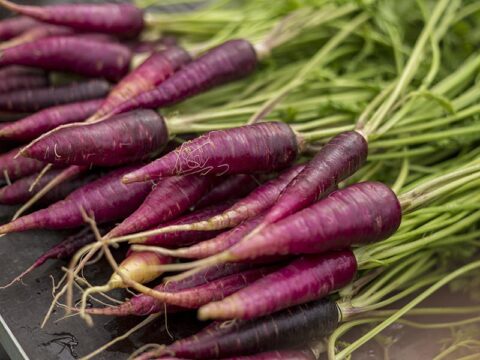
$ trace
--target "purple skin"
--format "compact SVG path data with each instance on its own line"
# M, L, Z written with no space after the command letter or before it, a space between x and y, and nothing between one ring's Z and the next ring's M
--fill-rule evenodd
M213 174L217 175L275 171L286 167L294 161L299 151L299 147L296 136L288 124L278 122L266 122L257 124L249 125L231 129L209 132L191 141L185 142L177 149L154 161L140 169L125 176L123 181L127 183L158 179L163 177L196 174L206 175Z
M194 244L203 240L210 239L220 234L221 230L216 230L212 231L185 231L173 232L155 235L139 241L136 239L132 242L150 245L173 247L185 246L190 244ZM230 207L231 203L226 202L219 205L215 205L190 213L171 221L160 224L157 228L167 227L168 226L194 223L200 221L206 220L221 213Z
M196 203L200 199L202 195L212 187L217 179L210 177L184 176L167 178L158 183L137 210L106 235L109 237L116 237L133 233L152 228L154 226L173 219L186 211Z
M239 39L228 41L210 50L190 63L157 87L147 92L142 93L121 105L116 111L123 112L138 108L154 108L170 106L191 97L199 94L219 85L245 77L250 74L255 70L257 63L257 56L252 44L245 40Z
M5 78L0 81L0 93L4 93L12 91L19 90L38 88L47 86L49 82L47 77L41 74L31 75L13 76Z
M42 110L25 118L12 123L7 126L0 128L0 139L5 139L23 142L31 141L46 132L64 124L82 121L92 115L98 110L103 102L100 98L99 100L90 100L63 105L56 106Z
M345 248L355 244L361 244L379 241L387 238L395 232L400 224L402 216L401 206L394 192L387 186L378 182L362 182L332 193L326 198L278 222L268 226L253 236L236 244L225 252L216 256L226 261L237 261L257 258L262 256L322 253L330 250Z
M83 217L80 209L83 208L87 214L92 214L97 223L104 223L124 218L136 210L151 190L151 184L145 183L133 186L127 186L121 183L120 179L126 172L131 171L132 167L126 167L113 171L99 179L88 184L74 191L62 201L56 203L45 209L40 210L25 216L21 217L14 221L0 227L0 233L8 233L40 228L55 229L62 229L78 227L84 223Z
M39 24L37 21L29 17L23 16L16 17L10 18L0 21L0 41L5 41L15 37L30 29L35 26Z
M188 225L190 230L200 230L202 231L219 229L232 228L251 218L258 216L273 205L282 191L295 176L303 169L303 165L297 165L283 172L279 177L268 182L260 186L244 198L238 201L223 213L207 220Z
M0 189L0 204L13 205L21 204L27 202L31 197L35 195L36 191L29 191L30 187L37 177L38 173L19 179L12 184L4 187ZM53 189L38 201L40 205L48 205L63 199L73 191L91 181L96 177L93 176L87 176L63 183ZM38 190L42 188L63 171L64 170L51 170L44 175L37 184L34 190Z
M196 287L181 290L173 292L165 291L156 294L155 298L161 305L166 304L173 305L185 308L195 309L210 302L222 299L250 285L259 279L271 272L276 267L265 267L261 268L248 270L220 278Z
M73 29L66 27L54 25L44 24L40 24L17 36L4 43L0 44L0 49L3 50L17 46L40 39L52 36L57 36L74 35L75 33Z
M141 355L135 360L146 360L163 355L167 355L190 359L216 359L242 355L256 354L260 352L303 346L315 339L320 339L335 330L339 323L338 312L336 303L329 300L323 299L310 303L296 306L261 318L244 321L230 321L223 323L216 322L197 334L177 341L163 349L149 352Z
M108 82L103 80L91 80L63 86L48 87L29 90L21 90L4 94L0 94L0 110L17 112L32 113L49 107L88 100L102 98L108 93L110 86Z
M33 159L21 157L14 159L20 150L20 148L16 148L6 153L0 154L0 177L4 177L6 173L9 179L13 181L26 176L33 174L42 170L46 165L46 163Z
M46 74L43 70L39 69L26 67L22 66L12 65L13 66L9 66L2 68L0 68L0 79L5 79L11 77L24 76L37 75L41 75L46 76Z
M171 256L184 258L197 259L205 258L219 253L229 248L239 242L260 224L263 220L265 216L259 215L259 216L249 219L228 231L220 234L215 237L186 248L182 248L170 251L166 249L165 253Z
M258 186L258 182L252 175L246 174L238 174L230 176L211 190L197 203L196 207L197 209L206 207L232 199L238 199L247 195Z
M162 292L166 291L171 292L175 292L200 286L224 277L239 273L252 268L252 265L246 264L232 263L234 264L224 264L207 268L187 278L177 281L173 281L163 284L158 285L154 289ZM116 307L94 308L85 309L90 314L116 316L127 316L131 315L138 316L144 316L164 311L165 307L164 303L150 296L143 294L138 294L122 304ZM185 310L185 308L170 305L166 307L168 312Z
M6 0L1 0L0 5L10 10L43 22L59 25L67 26L85 32L96 32L107 33L125 37L136 37L142 30L144 25L143 18L143 11L133 5L125 3L123 4L72 4L52 5L40 7L36 6L26 6L18 5Z
M103 121L76 127L66 127L53 132L36 141L23 151L22 155L51 163L65 165L86 165L113 166L143 159L155 152L160 151L168 141L168 131L163 117L152 110L138 110L118 115Z
M220 301L207 304L200 308L198 313L201 320L212 319L251 319L270 314L292 306L323 298L332 292L343 287L352 281L357 271L357 265L355 256L351 250L344 250L325 254L307 256L296 259L286 266L260 279L251 285Z
M274 223L308 206L316 201L324 195L328 190L335 186L341 181L353 174L363 165L366 160L368 152L368 144L364 137L356 131L348 131L340 134L331 139L315 156L306 166L304 170L289 184L276 203L267 214L263 225Z
M110 80L115 81L119 80L128 72L132 54L128 47L124 46L119 43L107 43L104 41L95 41L88 38L71 36L54 36L40 39L13 47L2 50L0 58L0 66L13 65L22 65L35 67L48 70L72 72L81 75L92 77L100 77Z
M191 61L190 55L183 49L179 47L171 47L161 52L153 54L148 58L137 68L121 80L112 90L102 106L91 120L101 118L114 112L114 110L124 102L146 91L150 90L167 79L180 68Z

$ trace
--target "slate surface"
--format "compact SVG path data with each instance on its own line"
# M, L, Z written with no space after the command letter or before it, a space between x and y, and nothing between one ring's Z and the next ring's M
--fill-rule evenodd
M27 277L24 281L4 290L0 290L0 313L29 358L33 360L51 360L55 359L70 360L85 355L139 323L143 318L131 317L114 319L110 317L95 317L95 326L90 328L77 316L54 323L65 314L59 307L43 330L39 326L52 300L52 285L51 274L57 281L62 275L60 268L68 263L61 261L50 261ZM2 238L0 244L0 281L2 285L17 275L26 268L41 254L64 237L65 233L46 231L33 231L9 235ZM171 341L165 329L163 318L113 347L98 359L126 359L131 352L145 343L158 342L163 343ZM177 337L188 335L199 328L193 313L168 317L168 326L170 333ZM94 279L95 283L100 284L111 274L111 269L103 262L89 267L85 274L87 278ZM12 215L12 208L0 207L0 219L3 223L8 215ZM122 291L115 294L120 298L130 295ZM75 299L80 297L77 292Z

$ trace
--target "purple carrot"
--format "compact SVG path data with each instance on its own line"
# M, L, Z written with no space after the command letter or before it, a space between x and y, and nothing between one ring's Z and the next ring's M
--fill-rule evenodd
M17 36L28 30L33 27L39 24L37 21L29 17L23 16L16 17L10 18L0 21L0 41L5 41Z
M74 33L73 29L66 27L61 26L44 24L40 24L26 31L20 35L15 37L4 43L0 44L0 50L3 50L17 46L40 39L52 36L62 36L75 34Z
M324 299L293 307L262 318L244 321L231 321L223 323L217 323L195 335L177 341L162 349L152 351L141 355L135 360L144 360L163 355L182 357L190 359L216 359L234 356L254 354L265 351L303 346L315 339L320 339L336 329L340 321L336 303L329 300Z
M214 230L212 231L191 231L171 232L148 237L141 241L135 239L137 243L140 242L144 244L161 246L174 247L184 246L214 237L220 234L221 230ZM163 223L156 227L158 229L163 227L187 224L195 223L199 221L204 221L223 212L231 206L231 202L225 202L218 205L214 205L192 212L174 220Z
M0 287L3 289L8 287L14 283L20 281L23 277L43 265L47 261L51 259L67 259L74 255L77 250L90 243L96 241L95 235L90 231L92 230L88 227L75 234L68 237L64 240L51 248L41 255L30 267L4 287ZM103 233L107 232L103 228L99 230Z
M30 113L49 107L64 104L71 103L100 98L104 96L108 93L110 87L109 83L103 80L90 80L85 82L74 83L69 85L48 87L29 90L21 90L4 94L0 94L0 110Z
M29 190L31 186L38 177L39 173L36 173L18 180L11 184L0 189L0 204L12 205L21 204L27 201L35 195L37 189L41 189L63 171L63 169L58 170L52 170L43 175L35 187L33 192ZM91 181L96 177L92 176L86 176L63 183L45 195L39 202L40 205L47 205L63 199L69 194L77 188Z
M225 180L216 186L209 192L196 204L196 208L201 208L205 207L232 199L238 199L247 195L258 186L258 182L252 175L246 174L231 175Z
M1 0L0 5L14 12L48 23L67 26L78 30L90 32L100 32L113 34L126 37L136 37L142 30L144 25L143 18L143 11L131 4L116 4L112 3L108 4L72 4L52 5L40 7L34 6L18 5L10 1L5 0Z
M141 243L145 238L147 236L165 233L181 231L191 231L195 230L202 231L209 231L235 227L241 223L251 218L258 216L273 205L282 191L295 176L302 170L304 165L297 165L283 172L278 178L271 180L260 186L244 198L238 201L223 213L207 220L195 223L182 225L174 225L156 230L152 230L153 233L139 234L137 242Z
M132 54L128 48L118 43L107 43L103 41L95 41L89 38L70 36L52 36L23 44L10 48L2 50L0 54L0 66L13 65L19 65L30 66L48 70L72 72L78 74L93 77L100 77L115 81L120 79L128 72Z
M223 360L317 360L313 353L309 350L297 351L290 351L284 350L286 351L278 351L266 352L248 356L242 356L230 357Z
M222 253L189 264L184 268L198 266L209 266L218 262L250 260L266 256L321 253L334 249L341 249L352 245L379 241L387 238L395 232L400 224L402 216L401 207L397 197L390 188L380 182L362 182L334 192L322 200L276 223L270 225L254 235L241 241ZM179 268L184 264L178 264Z
M96 100L90 100L47 108L25 118L12 123L0 129L0 139L5 139L26 142L34 139L46 132L64 124L82 121L93 114L98 110L103 102L100 98Z
M173 281L158 285L154 289L161 292L175 292L200 286L221 278L242 272L253 267L249 264L231 263L233 264L223 264L205 269L187 278L177 281ZM144 316L164 311L165 307L164 303L150 296L143 294L138 294L122 304L115 307L95 308L91 308L84 310L89 314L115 316L127 316L131 315L140 316ZM168 312L172 311L185 310L183 308L172 306L167 306Z
M153 54L149 57L137 68L121 80L112 90L102 106L91 120L102 118L114 112L114 109L124 102L138 95L155 87L169 77L184 65L191 61L190 55L183 49L179 47L170 47L164 51Z
M51 163L66 165L91 165L112 166L140 160L162 149L168 141L168 131L163 117L152 110L137 110L128 113L120 114L102 122L98 122L79 127L65 127L39 139L22 150L22 155Z
M0 93L4 93L12 91L19 90L39 88L47 86L49 82L47 77L42 74L36 74L32 75L11 76L0 80Z
M8 177L12 181L32 174L38 172L43 169L47 164L35 159L20 157L15 158L21 148L16 148L6 153L0 155L0 177Z
M73 192L63 200L54 204L49 207L19 218L14 221L0 227L0 234L40 228L57 229L73 228L84 224L81 209L85 210L87 214L93 214L97 223L104 223L124 218L134 211L142 202L151 190L151 184L145 183L138 186L127 186L121 183L120 179L124 174L132 169L132 167L118 169L113 171L101 178L78 189Z
M196 287L181 290L173 292L166 291L158 292L153 292L146 294L151 296L161 303L194 309L213 301L222 299L227 296L253 283L272 271L276 268L271 266L256 269L248 270L220 278Z
M212 131L190 141L183 143L180 147L157 160L124 177L124 182L128 183L156 179L164 177L191 174L231 174L261 172L269 172L285 168L295 160L301 146L297 141L297 137L289 125L279 122L265 122L226 130Z
M325 254L300 257L281 269L273 272L249 286L222 300L207 304L200 308L198 313L200 319L251 319L266 315L296 305L323 298L332 292L343 287L352 281L357 271L357 265L355 256L351 250L344 250Z
M246 76L250 74L255 70L257 63L257 55L252 44L245 40L239 39L228 41L210 50L183 68L157 87L147 92L142 93L121 105L116 111L123 112L138 108L156 108L169 106L179 102L217 86Z
M195 259L200 259L212 256L226 250L240 241L246 236L262 222L264 218L263 214L259 216L249 219L230 230L222 233L211 239L197 243L188 247L171 250L172 249L155 248L160 252L166 255L177 257ZM147 245L169 246L164 244L151 242L151 238L145 241L136 240L131 242L141 242ZM171 234L167 234L155 235L158 236L167 236Z
M366 160L368 152L368 145L363 135L355 131L348 131L340 134L331 139L315 156L306 166L304 170L289 184L276 203L270 210L265 219L264 225L274 223L310 205L323 196L326 191L334 186L354 173L363 165Z
M116 237L148 229L161 223L171 220L184 212L194 205L209 188L215 183L216 179L209 177L184 176L180 177L173 177L160 181L154 188L137 210L111 231L107 236L112 237Z

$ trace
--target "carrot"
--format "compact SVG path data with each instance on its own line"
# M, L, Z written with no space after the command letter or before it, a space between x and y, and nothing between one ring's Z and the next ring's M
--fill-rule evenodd
M12 181L32 174L38 172L44 168L46 164L45 163L35 159L25 158L21 157L15 158L21 148L16 148L6 153L0 155L0 176L5 177Z
M64 105L53 106L40 111L25 118L9 124L0 129L0 138L17 141L29 141L34 139L44 133L62 124L77 122L83 120L97 111L104 101L100 99L83 101Z
M4 0L0 0L0 5L12 11L38 20L44 22L60 25L64 25L81 31L98 32L108 33L126 37L134 37L138 35L143 28L143 11L131 4L126 3L122 4L74 4L52 5L40 7L36 6L17 5L10 1Z
M109 83L103 80L91 80L83 82L75 83L69 85L48 87L29 90L21 90L3 94L0 94L0 110L30 113L52 106L100 98L106 95L109 90Z
M132 55L131 51L126 47L118 43L108 43L104 41L95 41L91 39L83 37L67 36L51 36L2 50L0 54L0 66L13 65L19 65L30 66L48 70L72 72L78 74L93 77L102 77L114 81L121 79L128 71Z
M0 93L5 93L11 91L29 89L44 87L48 85L48 79L45 75L41 74L31 74L33 75L10 76L3 79L0 83Z
M165 289L162 291L152 291L149 295L156 299L160 303L195 309L209 302L222 299L227 296L251 284L271 272L275 267L271 266L261 268L248 270L216 279L210 282L194 287L171 292Z
M350 249L324 254L301 257L293 261L286 266L265 276L249 286L224 299L204 305L199 310L198 315L200 319L251 319L266 315L293 306L322 298L330 293L343 287L352 281L357 271L357 262L354 254Z
M167 256L195 259L200 259L212 256L226 250L240 241L246 236L262 222L264 218L264 215L260 215L247 220L228 231L222 233L211 239L194 244L188 247L175 249L174 250L162 248L155 246L154 250ZM160 234L143 241L139 239L132 241L136 243L141 242L147 245L169 246L169 243L165 244L154 240L160 236L169 236L171 233Z
M7 288L16 282L21 281L23 277L41 266L47 261L51 259L68 259L78 250L84 246L95 241L95 237L88 227L68 237L58 244L54 246L41 255L31 266L5 286L1 287L1 289ZM105 233L105 229L101 229L102 233Z
M176 71L187 63L191 61L190 55L182 48L175 46L168 48L162 52L154 53L132 72L126 76L114 87L101 107L90 120L98 119L106 116L112 113L116 107L131 98L136 96L141 93L149 90L162 82L169 77Z
M61 26L44 24L40 24L9 40L0 44L0 50L14 47L43 38L51 36L59 36L70 35L74 34L74 30L70 28Z
M231 176L213 188L213 189L200 199L196 205L197 209L209 206L232 199L238 199L247 195L258 186L257 180L252 176L248 174L239 174Z
M323 299L311 303L300 305L257 319L220 323L215 323L206 330L190 337L179 340L164 348L140 355L136 360L145 360L157 356L166 355L196 359L216 359L232 356L247 355L269 350L302 346L315 339L319 339L335 330L340 321L336 303L329 300Z
M132 239L132 242L141 243L145 240L145 237L165 233L180 231L191 231L195 230L202 231L207 231L216 230L234 227L249 219L257 216L273 205L283 190L302 169L304 165L297 165L285 171L277 178L271 180L260 186L244 198L236 202L228 209L224 212L207 220L185 225L175 225L128 236L124 239Z
M273 223L286 217L304 208L317 200L329 189L356 172L363 164L366 160L368 151L368 145L363 135L355 131L351 131L342 133L334 137L324 146L320 150L295 179L289 184L276 203L267 214L263 225Z
M150 237L142 242L145 244L172 247L177 247L196 243L203 240L209 239L218 235L222 230L214 230L212 231L186 231L165 233ZM165 227L179 225L188 224L206 220L223 212L231 206L231 202L226 202L214 205L190 213L170 221L162 223L155 228L159 229Z
M279 122L265 122L226 130L209 132L191 141L183 143L179 148L156 160L142 168L125 176L123 180L126 183L156 179L169 176L176 176L190 174L231 174L261 172L268 172L285 168L293 162L302 147L289 125Z
M171 265L167 270L192 268L198 266L209 266L220 262L231 261L245 261L267 256L322 253L330 250L344 248L353 245L379 241L387 238L395 232L400 224L402 216L402 210L398 199L391 189L379 182L362 182L332 193L327 197L316 203L278 222L265 227L257 233L242 240L222 253L187 264L179 264Z
M0 233L8 233L40 228L59 229L78 227L84 223L81 210L82 208L88 213L94 214L97 222L103 223L112 221L126 217L138 207L151 190L151 184L142 184L139 186L126 186L119 181L123 175L132 169L132 167L118 169L113 171L99 179L81 187L73 192L63 200L54 204L49 207L19 218L11 222L0 227Z
M186 289L197 287L227 276L239 273L252 267L250 264L224 264L207 268L187 278L177 281L173 281L163 284L157 285L154 290L162 292L177 292ZM121 316L135 315L136 316L144 316L164 311L166 307L164 303L150 296L143 294L138 294L127 301L115 307L97 308L89 308L85 309L85 313L98 315ZM180 307L171 306L167 306L168 311L177 311L181 309Z
M140 160L162 149L168 141L168 132L163 117L152 110L137 110L132 112L117 115L107 120L87 125L81 128L67 127L54 132L50 135L33 143L29 147L22 149L22 155L33 158L39 158L49 163L61 164L113 166ZM72 151L73 147L82 148L79 152Z
M24 32L28 30L32 27L38 25L37 21L29 17L25 16L20 16L16 17L10 18L0 21L0 41L5 41L19 35Z
M198 94L216 86L244 77L250 74L255 70L257 63L257 54L252 44L245 40L238 39L228 41L208 51L181 69L168 79L152 90L144 92L133 98L125 102L115 110L118 112L123 112L135 109L140 107L145 108L153 108L170 106L187 98Z
M187 210L194 205L209 188L215 183L216 179L209 177L185 176L181 177L174 177L166 179L158 183L137 210L116 227L107 234L108 238L132 233L147 229L174 218Z
M146 251L138 252L129 250L126 257L119 266L119 270L133 280L142 284L154 280L162 274L162 271L157 270L159 265L166 264L170 262L172 259L155 253ZM82 303L86 303L89 296L95 293L102 292L107 292L114 289L127 287L119 274L114 273L110 278L106 284L92 287L86 289L82 296Z
M0 204L14 205L23 203L29 200L33 196L35 195L36 191L30 191L31 186L37 178L39 173L36 173L17 180L13 183L0 189ZM77 178L72 181L66 182L57 187L43 197L39 203L41 205L46 205L61 200L77 188L91 181L96 177L91 175L81 178ZM53 179L60 174L63 170L59 169L48 172L40 179L34 189L35 190L40 189Z

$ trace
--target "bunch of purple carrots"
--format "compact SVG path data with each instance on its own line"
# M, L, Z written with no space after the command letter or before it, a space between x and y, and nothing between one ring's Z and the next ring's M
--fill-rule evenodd
M76 4L29 6L1 0L0 5L18 15L0 22L0 108L2 112L0 168L4 184L0 189L0 204L23 205L11 221L0 226L1 235L35 229L81 229L40 256L33 265L6 286L11 286L50 259L70 259L63 288L59 290L44 321L64 295L66 312L78 314L91 326L94 316L148 316L140 325L161 320L160 314L195 311L199 320L212 322L196 335L137 351L135 359L317 359L318 353L310 349L312 342L336 333L344 321L387 304L386 296L410 286L404 296L430 285L426 293L480 266L476 261L461 268L449 278L445 269L439 269L442 246L479 246L469 242L479 220L476 187L480 180L480 152L478 148L478 86L474 80L480 64L479 56L472 51L454 62L438 47L449 34L449 27L474 15L475 5L460 7L447 0L430 1L410 44L355 1L340 4L330 0L316 7L271 8L263 17L257 13L262 2L244 1L244 12L207 29L209 39L195 42L165 23L166 34L153 41L144 39L156 31L166 16L155 16L130 3ZM99 254L104 256L114 271L107 284L84 287L80 304L72 304L75 283L82 283L81 270ZM96 294L127 288L139 293L116 306L86 308L87 301ZM353 88L368 94L340 106L331 99ZM338 354L334 345L327 350L329 358L343 359L367 340L361 340ZM109 247L129 243L124 259L118 264ZM319 92L328 95L328 111L318 106ZM456 222L447 223L447 211L454 211ZM426 241L433 230L443 234ZM398 275L398 280L390 287L387 280ZM195 112L181 119L185 108ZM245 91L247 97L237 100L239 91ZM190 15L172 15L181 21ZM97 356L104 347L85 357ZM293 48L306 57L298 59ZM210 10L199 9L196 17Z

